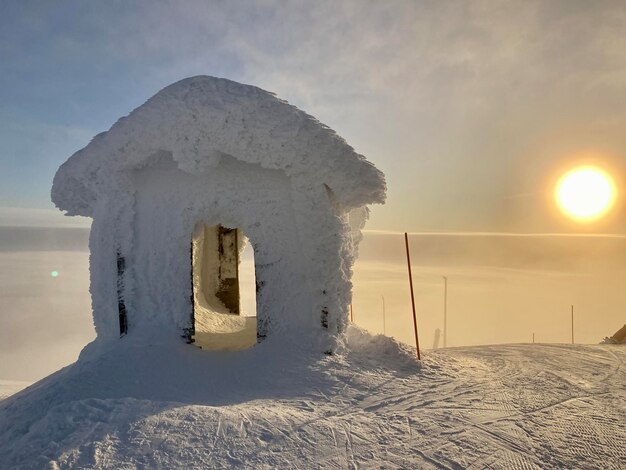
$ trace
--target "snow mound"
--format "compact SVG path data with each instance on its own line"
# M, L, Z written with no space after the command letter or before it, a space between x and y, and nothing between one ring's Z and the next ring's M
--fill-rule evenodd
M601 342L600 344L604 344L621 345L626 345L626 339L619 340L612 337L605 337Z
M222 352L219 357L184 345L123 342L122 348L98 341L88 347L77 363L0 402L0 468L18 469L65 468L121 469L154 468L182 469L193 468L538 468L621 468L626 456L625 403L626 393L625 349L606 346L531 345L509 345L426 351L422 367L409 367L412 350L389 339L373 336L357 328L349 328L342 353L303 362L296 348L283 355L269 343L257 346L257 354Z
M392 338L379 334L373 335L368 331L353 324L346 329L346 348L343 353L351 355L355 361L362 361L370 365L376 365L397 370L415 370L419 369L420 365L416 360L416 353L415 349Z

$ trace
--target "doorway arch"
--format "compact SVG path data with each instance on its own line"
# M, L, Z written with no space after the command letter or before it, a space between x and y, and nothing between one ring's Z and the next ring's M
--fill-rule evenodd
M208 350L240 350L249 348L257 344L257 330L254 250L241 229L217 225L210 226L200 221L194 229L191 243L192 285L192 294L191 299L193 328L188 341L201 348Z

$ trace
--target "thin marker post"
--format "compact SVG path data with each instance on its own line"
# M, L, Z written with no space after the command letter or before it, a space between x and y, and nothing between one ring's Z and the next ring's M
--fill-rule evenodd
M571 309L571 343L574 344L574 307L572 304Z
M386 337L386 318L385 305L385 301L384 296L380 296L382 297L382 304L383 322L383 333Z
M416 315L412 277L410 256L408 239L408 235L405 231L404 238L405 236L405 243L407 258L408 271L410 288L412 308L413 318L415 336L417 359L421 361L420 349L419 344L418 333L418 329Z
M447 346L447 284L448 278L445 276L443 276L444 282L444 322L443 343L443 347L446 348Z

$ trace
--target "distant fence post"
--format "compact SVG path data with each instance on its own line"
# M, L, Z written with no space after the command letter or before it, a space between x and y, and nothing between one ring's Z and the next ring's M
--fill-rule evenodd
M405 237L405 243L407 258L408 271L410 288L412 308L415 337L417 359L421 361L420 346L419 348L418 330L415 307L413 286L412 279L411 265L408 239L408 235L405 231L404 235Z
M574 307L572 304L571 309L571 343L574 344Z

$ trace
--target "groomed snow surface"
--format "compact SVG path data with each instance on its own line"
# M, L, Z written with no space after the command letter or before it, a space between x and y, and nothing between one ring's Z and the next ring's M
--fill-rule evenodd
M448 349L425 353L421 368L413 359L414 350L383 336L373 336L351 325L347 333L347 347L334 356L315 355L289 345L265 343L241 352L208 352L177 342L163 344L121 340L117 345L97 341L86 348L79 361L0 403L0 468L108 468L123 469L152 468L431 468L444 469L623 468L626 461L626 349L620 346L508 345Z

